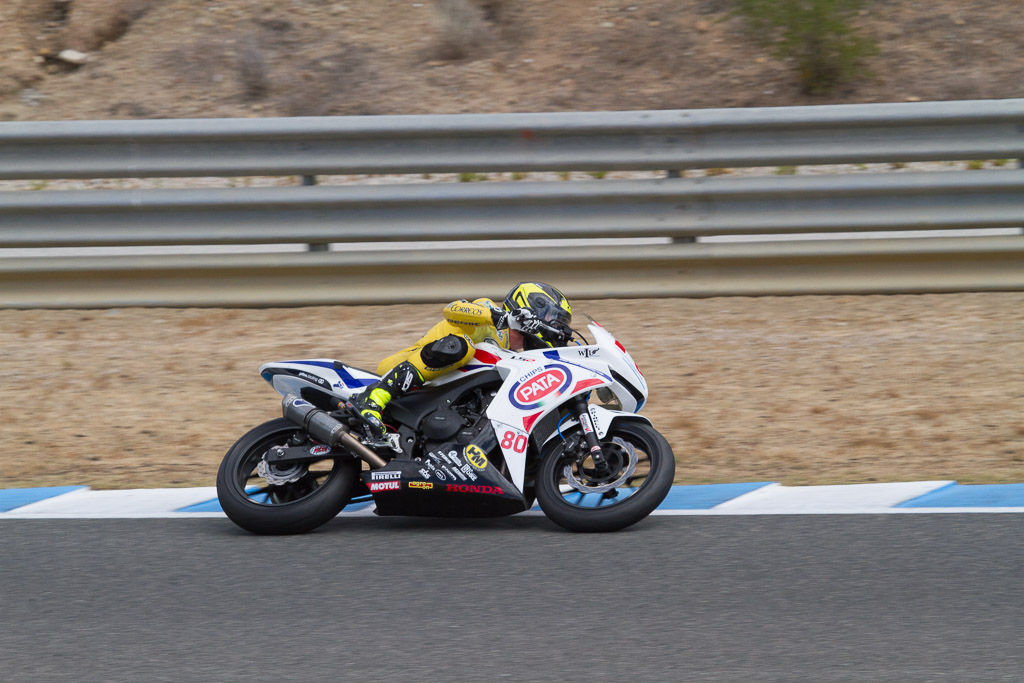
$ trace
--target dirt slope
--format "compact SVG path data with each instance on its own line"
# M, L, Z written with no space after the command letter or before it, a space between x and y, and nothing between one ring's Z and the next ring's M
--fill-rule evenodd
M441 12L441 0L206 0L0 0L0 120L485 112L728 107L828 103L1021 97L1024 93L1024 16L1019 0L933 0L929 2L874 0L857 19L858 28L878 41L881 53L867 62L873 74L827 96L802 96L790 65L753 41L741 20L731 16L732 0L517 0L450 0L464 10ZM75 67L55 58L62 49L84 52L90 61Z
M689 483L766 480L796 484L941 479L993 483L1024 481L1024 293L960 295L752 298L575 302L577 310L589 312L623 341L651 382L651 400L646 413L666 435L678 456L678 481ZM440 305L249 310L126 309L103 311L0 311L0 443L4 443L5 487L78 483L118 487L212 485L220 457L236 437L255 424L279 415L279 397L256 374L261 362L306 357L337 357L361 367L373 367L381 357L411 342L439 317Z

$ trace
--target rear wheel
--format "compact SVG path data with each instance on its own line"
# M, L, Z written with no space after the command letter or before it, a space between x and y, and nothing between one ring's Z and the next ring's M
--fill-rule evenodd
M607 471L599 472L585 449L573 445L585 442L570 433L565 441L555 440L545 449L536 481L536 495L541 508L550 519L566 529L582 532L614 531L627 527L645 518L664 500L674 480L675 462L670 445L653 427L644 422L619 420L615 423L601 442L603 454L608 465Z
M325 523L337 515L349 501L354 481L359 471L358 462L353 459L327 459L313 462L280 466L269 465L264 461L267 450L274 446L282 446L302 430L286 418L277 418L253 429L238 440L226 453L217 476L218 498L225 513L237 525L253 533L271 535L305 533Z

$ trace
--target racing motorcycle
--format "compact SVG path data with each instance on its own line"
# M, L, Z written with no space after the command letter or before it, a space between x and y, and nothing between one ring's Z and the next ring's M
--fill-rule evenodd
M253 428L227 451L217 475L218 498L226 515L240 527L260 535L305 533L332 519L347 506L375 506L375 514L445 517L496 517L527 511L537 502L546 516L565 529L583 532L616 531L642 520L662 502L674 481L675 461L670 445L645 417L638 415L648 396L647 380L624 347L604 328L592 320L587 326L595 342L591 344L579 331L543 326L541 331L559 347L513 352L486 341L477 345L472 362L388 403L383 419L392 429L384 440L369 433L344 403L379 377L336 360L318 359L266 363L259 373L281 395L283 416Z

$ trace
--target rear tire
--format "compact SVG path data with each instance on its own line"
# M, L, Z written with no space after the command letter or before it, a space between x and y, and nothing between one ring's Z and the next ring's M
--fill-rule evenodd
M315 529L336 516L348 504L359 467L358 461L345 459L326 460L311 464L310 469L330 462L330 470L308 471L297 481L280 485L263 485L256 482L255 469L270 447L285 444L291 436L302 430L286 418L277 418L254 428L239 439L227 452L221 464L217 478L218 499L228 518L245 530L262 535L300 534Z
M563 441L555 440L545 449L535 485L537 500L545 514L554 522L570 531L583 532L603 532L623 529L647 517L666 497L674 481L675 459L670 446L661 434L646 422L618 420L602 440L602 447L615 448L617 443L625 443L647 457L641 464L646 475L637 488L632 486L632 480L641 476L631 477L612 495L581 492L575 489L565 492L567 479L564 470L568 462L563 453ZM573 501L583 501L588 496L600 499L596 505L581 505ZM642 472L639 465L636 471Z

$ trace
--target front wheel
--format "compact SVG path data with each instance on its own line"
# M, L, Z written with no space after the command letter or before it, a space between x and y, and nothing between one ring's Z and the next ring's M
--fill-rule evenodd
M305 533L325 523L337 515L349 501L354 481L360 469L355 460L332 459L282 466L268 465L264 457L271 447L284 445L301 430L286 418L277 418L252 429L238 440L226 453L217 475L217 493L222 509L235 524L253 533L271 535Z
M671 448L663 436L647 423L635 421L617 421L601 442L603 454L608 465L608 471L598 473L587 451L574 446L582 441L570 433L565 441L555 439L545 448L535 486L537 499L544 513L554 522L571 531L586 532L615 531L632 525L648 516L666 497L674 481L675 461Z

